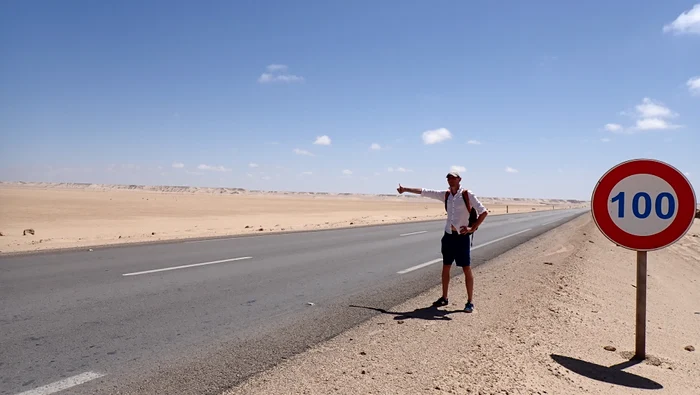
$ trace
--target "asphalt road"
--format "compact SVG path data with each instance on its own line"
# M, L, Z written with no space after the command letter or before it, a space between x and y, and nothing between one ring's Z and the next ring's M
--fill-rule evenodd
M199 394L218 393L248 376L339 333L378 313L374 308L387 309L440 283L440 242L445 221L436 221L357 228L120 247L0 258L0 395L140 393ZM490 216L474 236L473 265L480 264L529 239L589 211L584 209ZM462 308L466 300L463 288L451 288L451 307Z

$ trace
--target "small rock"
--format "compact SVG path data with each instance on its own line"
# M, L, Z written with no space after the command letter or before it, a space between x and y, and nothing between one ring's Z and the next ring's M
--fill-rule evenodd
M23 235L26 236L27 234L28 233L32 235L35 235L35 230L30 228L28 229L26 229L23 231Z
M155 235L155 232L152 232L151 235Z
M251 226L247 225L246 224L245 229L251 228Z
M361 353L360 351L360 355L367 355L366 352L362 351Z
M365 370L362 370L361 374L364 374L362 375L366 374L366 371Z
M400 324L404 324L404 321L399 320L397 323Z
M700 237L698 234L693 234L692 237L696 238Z
M351 222L348 224L353 225L354 225L354 222Z
M5 235L1 232L0 233L0 237L3 236Z
M594 241L590 240L589 239L589 243L594 243Z
M316 305L312 302L307 302L307 305L312 306Z
M121 235L117 238L121 239L123 237Z
M544 262L545 265L553 265L553 263L551 262Z
M263 231L264 229L263 228L259 228L258 231Z
M89 252L92 252L94 250L92 249L88 249Z
M616 348L612 346L605 346L604 348L605 350L613 352L616 351Z
M695 348L691 345L689 345L684 348L687 351L691 352L695 351Z

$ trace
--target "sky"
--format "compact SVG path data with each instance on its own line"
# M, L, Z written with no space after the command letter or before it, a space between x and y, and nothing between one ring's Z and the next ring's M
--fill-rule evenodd
M28 0L0 4L0 134L0 180L230 187L252 189L394 194L399 183L407 187L446 188L445 174L455 167L462 172L462 184L479 196L580 199L588 201L599 178L612 166L635 157L664 160L685 173L700 196L700 4L698 0L649 2L642 8L637 1L536 2L316 1L134 1L106 2L82 1L40 2Z

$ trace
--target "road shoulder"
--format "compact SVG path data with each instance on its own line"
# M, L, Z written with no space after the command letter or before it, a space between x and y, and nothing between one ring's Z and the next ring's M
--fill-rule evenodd
M584 215L517 247L474 269L476 311L472 314L461 312L466 297L462 276L452 280L450 290L451 305L434 310L428 308L441 291L438 287L369 320L363 324L247 380L224 394L325 394L390 393L413 394L438 393L574 393L627 394L659 387L665 393L681 394L700 393L700 379L694 372L699 362L697 353L684 348L700 339L699 308L691 304L700 298L700 238L692 236L700 232L698 221L685 238L669 249L650 254L647 350L649 357L645 362L611 371L605 367L626 363L634 349L634 253L615 246L602 236L588 215ZM594 366L594 373L587 376L574 373ZM438 268L425 270L425 275L439 276Z

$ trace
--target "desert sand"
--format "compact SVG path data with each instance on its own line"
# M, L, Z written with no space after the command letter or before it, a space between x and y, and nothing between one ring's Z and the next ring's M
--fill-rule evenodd
M476 281L474 314L462 313L466 295L463 276L451 281L450 305L436 309L428 307L440 295L440 287L398 306L247 381L225 394L565 394L627 394L658 393L678 395L700 394L700 350L700 328L700 220L696 220L688 234L674 246L648 254L647 360L635 364L629 362L635 347L635 309L636 253L616 246L600 233L588 214L536 238L474 269ZM435 266L424 273L439 278L439 267Z
M444 208L440 202L409 194L366 195L249 191L238 189L80 184L0 183L0 250L2 254L117 244L209 237L333 228L436 219L444 218ZM514 213L587 206L587 202L542 199L494 198L479 196L492 214ZM33 229L35 234L24 234L25 229Z

